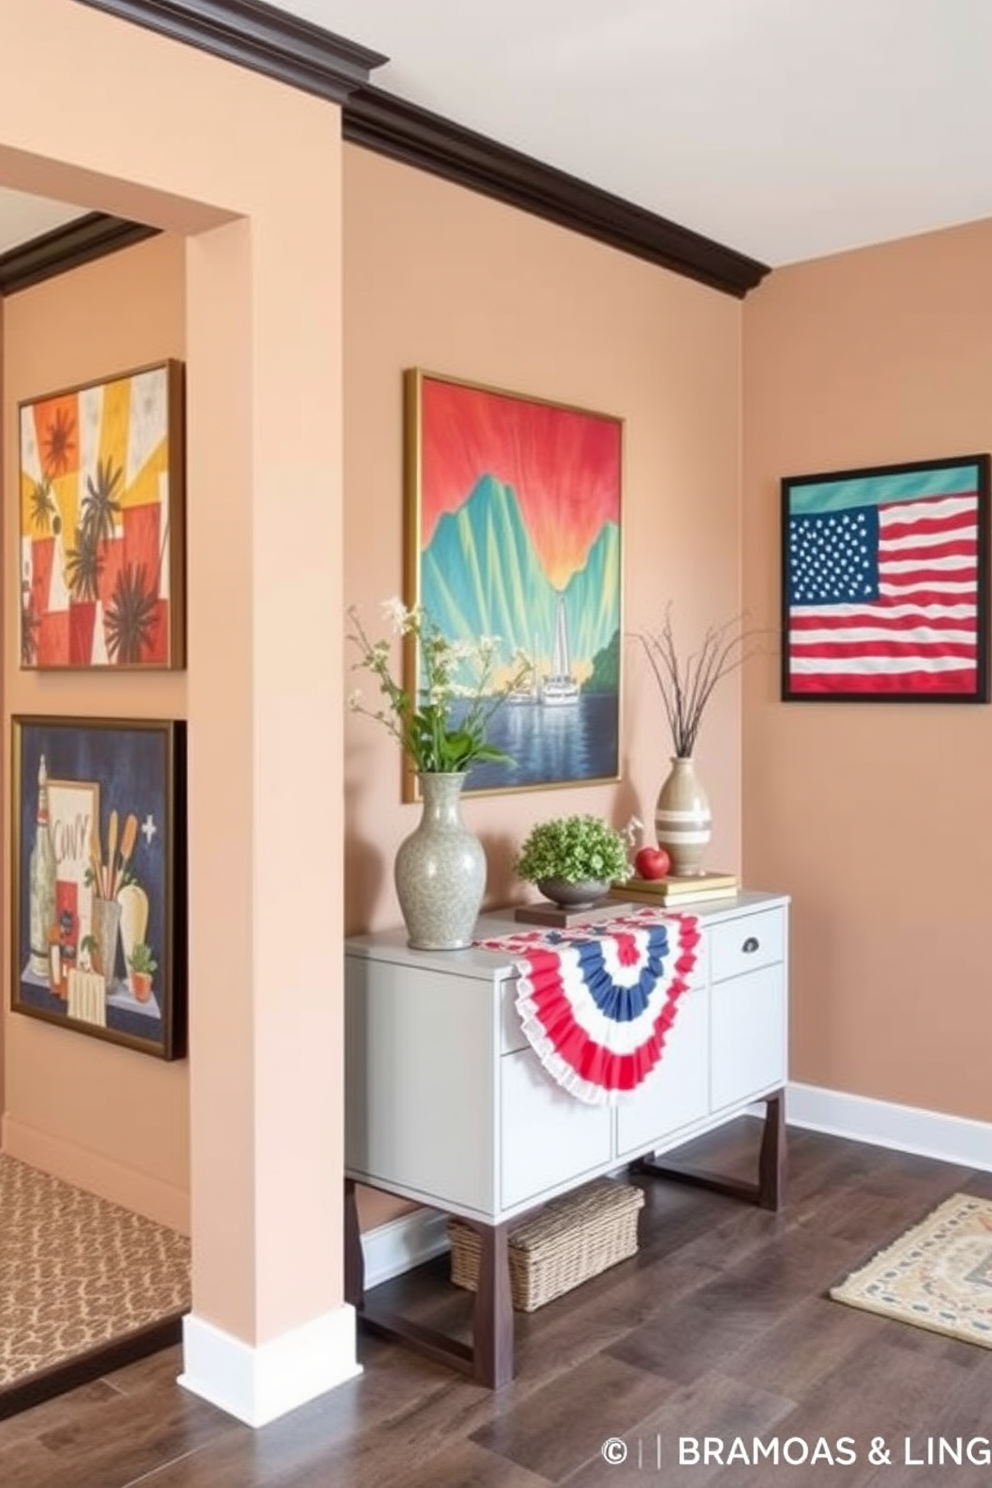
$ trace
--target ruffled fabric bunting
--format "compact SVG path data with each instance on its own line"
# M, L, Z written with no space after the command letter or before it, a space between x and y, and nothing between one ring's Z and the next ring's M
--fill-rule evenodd
M695 966L700 933L697 916L682 914L649 924L611 928L611 934L579 939L561 945L536 947L516 963L519 975L516 1003L528 1041L558 1085L587 1104L614 1104L639 1087L659 1062L682 995Z

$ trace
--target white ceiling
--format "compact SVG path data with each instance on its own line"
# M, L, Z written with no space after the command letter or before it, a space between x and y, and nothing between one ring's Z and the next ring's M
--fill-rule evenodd
M992 59L992 0L281 0L282 7L389 55L392 62L373 73L373 83L774 266L992 215L992 124L988 115Z
M426 0L279 0L284 9L389 55L392 61L373 74L372 83L774 266L992 215L992 129L987 112L992 65L992 0ZM76 215L74 209L0 191L0 252Z
M7 190L0 188L0 254L64 224L80 213L80 209L66 204Z

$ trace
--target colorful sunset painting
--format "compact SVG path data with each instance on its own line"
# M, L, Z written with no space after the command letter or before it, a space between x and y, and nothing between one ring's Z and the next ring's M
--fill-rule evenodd
M21 662L23 668L179 667L183 665L182 528L182 366L171 361L19 405Z
M491 791L617 779L619 771L622 421L617 418L412 370L407 373L407 601L421 604L451 640L471 640L496 635L508 672L514 653L523 653L532 664L529 679L493 718L489 741L511 756L513 763L480 763L469 772L468 790Z

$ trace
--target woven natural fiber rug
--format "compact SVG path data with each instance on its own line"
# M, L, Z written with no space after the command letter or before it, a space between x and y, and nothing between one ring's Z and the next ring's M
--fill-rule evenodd
M190 1246L188 1238L0 1153L0 1405L4 1392L42 1374L126 1339L151 1334L155 1325L180 1316L190 1308Z
M957 1193L937 1207L932 1213L828 1293L835 1301L992 1349L992 1201Z

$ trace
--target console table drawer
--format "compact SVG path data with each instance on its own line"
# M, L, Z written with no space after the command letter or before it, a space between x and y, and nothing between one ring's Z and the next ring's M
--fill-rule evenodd
M709 1003L705 988L695 988L684 994L679 1002L674 1023L668 1031L661 1061L641 1087L623 1100L617 1107L617 1153L619 1157L638 1156L655 1147L669 1134L706 1116L709 1111Z
M716 982L751 972L759 968L783 961L785 952L785 918L783 910L774 909L721 923L712 928L710 946L710 963L711 981Z
M771 966L714 985L711 990L710 1096L714 1111L786 1083L786 989L780 966Z
M612 1149L612 1109L583 1103L558 1086L544 1069L536 1055L529 1049L504 1056L500 1061L501 1207L510 1208L580 1178L610 1162Z

